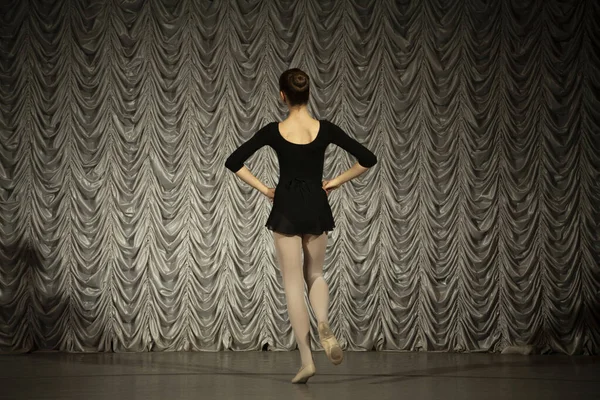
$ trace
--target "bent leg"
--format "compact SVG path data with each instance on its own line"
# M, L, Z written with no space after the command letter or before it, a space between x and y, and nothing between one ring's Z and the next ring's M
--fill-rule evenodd
M317 318L320 341L330 361L335 365L339 365L343 359L343 352L328 323L328 311L329 299L328 286L323 276L323 267L327 242L327 233L319 235L304 235L303 241L305 276L309 289L309 296L311 304Z
M326 232L320 235L304 235L302 241L302 245L304 253L304 273L308 288L310 302L318 322L319 323L328 322L328 315L329 297L328 286L323 276L323 267L328 237Z

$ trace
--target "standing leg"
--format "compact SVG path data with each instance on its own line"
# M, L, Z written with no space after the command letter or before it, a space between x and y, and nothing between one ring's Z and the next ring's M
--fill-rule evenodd
M274 232L274 243L282 274L289 318L299 348L302 364L302 368L296 377L293 381L295 383L303 383L307 381L310 376L314 375L314 365L311 352L309 336L310 326L309 316L304 297L304 283L302 259L302 240L300 236L290 236Z
M323 276L323 267L327 242L327 233L319 235L304 235L302 242L304 253L304 263L305 277L309 290L309 297L314 312L317 318L320 341L329 359L333 364L337 365L341 363L343 359L343 352L329 326L328 319L328 313L329 299L328 286Z

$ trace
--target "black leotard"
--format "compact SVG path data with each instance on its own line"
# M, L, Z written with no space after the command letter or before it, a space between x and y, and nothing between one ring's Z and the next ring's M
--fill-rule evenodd
M277 122L267 124L258 131L247 141L241 145L228 157L225 166L234 173L243 167L245 161L263 146L268 145L274 149L278 157L280 173L271 212L265 226L270 230L285 234L320 234L326 231L331 231L335 226L333 217L326 193L322 188L322 180L325 150L330 143L334 143L354 156L360 165L369 168L377 163L377 158L372 152L347 134L339 127L329 121L321 120L319 130L315 139L307 144L296 144L287 140L280 134Z

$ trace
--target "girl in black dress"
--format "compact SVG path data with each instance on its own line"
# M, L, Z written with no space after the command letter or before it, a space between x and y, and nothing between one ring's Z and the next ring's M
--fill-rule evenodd
M282 274L289 318L297 341L303 367L291 382L296 383L306 383L316 372L310 347L309 335L310 327L309 316L304 299L304 282L308 285L309 300L318 321L320 341L330 361L336 365L342 363L343 353L329 326L328 315L329 297L328 286L323 277L323 266L327 241L327 232L332 230L335 225L327 197L330 191L365 172L377 162L376 156L333 123L312 118L307 107L309 96L309 76L299 69L289 69L280 76L280 98L289 108L288 118L279 123L273 122L264 126L230 155L225 163L226 167L247 183L265 195L274 204L265 226L273 232L277 256ZM267 144L276 151L281 175L276 188L268 188L261 182L244 166L244 162L259 149ZM330 143L336 144L356 157L357 161L351 168L332 180L322 181L325 150Z

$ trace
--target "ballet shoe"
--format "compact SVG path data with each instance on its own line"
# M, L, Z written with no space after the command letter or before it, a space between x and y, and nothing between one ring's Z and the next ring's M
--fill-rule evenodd
M306 383L309 379L310 378L315 375L316 371L316 369L314 363L312 363L309 365L301 368L294 378L293 378L291 382L295 384L302 384Z
M334 365L338 365L342 362L343 358L343 352L330 328L328 323L324 322L320 322L318 327L320 342L328 358Z

